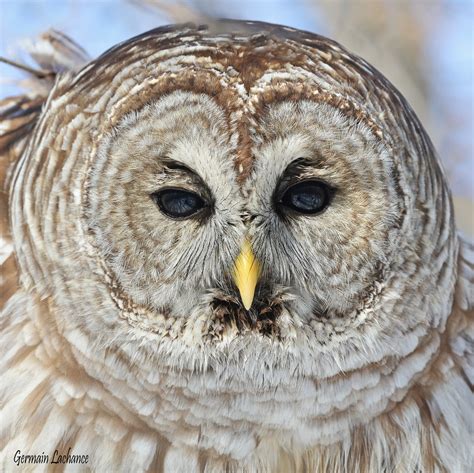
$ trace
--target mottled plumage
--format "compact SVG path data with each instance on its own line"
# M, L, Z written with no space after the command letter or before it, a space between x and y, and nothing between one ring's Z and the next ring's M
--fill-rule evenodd
M0 330L0 464L5 471L15 470L14 453L53 455L54 450L89 455L88 467L95 471L205 472L471 471L473 464L473 246L456 234L450 193L430 139L400 93L373 67L326 38L289 28L259 23L222 21L208 27L189 24L156 29L122 43L90 63L81 50L56 32L41 39L53 47L35 51L46 74L37 79L39 95L2 100L0 113L2 253L2 310ZM318 215L281 214L277 197L281 187L294 180L326 182L331 187L331 203ZM211 204L198 218L175 220L163 214L150 196L168 186L190 189ZM244 309L232 278L233 265L245 241L249 242L262 270L251 310Z

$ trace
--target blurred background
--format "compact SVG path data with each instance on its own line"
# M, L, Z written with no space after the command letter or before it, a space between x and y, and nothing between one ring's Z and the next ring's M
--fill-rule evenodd
M163 24L214 17L220 17L267 21L304 29L330 37L366 59L382 72L406 97L420 118L431 137L441 157L454 195L458 224L465 232L474 236L474 81L473 77L474 59L474 0L186 0L182 1L150 0L0 0L0 55L24 63L29 61L22 52L22 43L52 27L64 32L87 50L91 57L97 56L116 43ZM19 93L17 81L23 77L20 71L0 63L0 98Z

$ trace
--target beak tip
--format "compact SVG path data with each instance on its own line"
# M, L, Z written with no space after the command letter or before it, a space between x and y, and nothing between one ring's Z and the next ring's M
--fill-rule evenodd
M243 293L243 291L240 291L241 300L242 304L247 311L251 308L253 301L253 293Z

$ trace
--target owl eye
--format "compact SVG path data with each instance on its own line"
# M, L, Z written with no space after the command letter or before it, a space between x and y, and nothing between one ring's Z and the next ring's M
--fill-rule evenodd
M304 181L291 186L286 189L277 203L296 212L303 214L316 214L321 212L329 205L330 195L330 189L326 184L320 181Z
M151 196L162 212L167 216L173 218L187 218L197 213L206 206L205 202L197 193L182 189L173 189L169 188L152 194Z

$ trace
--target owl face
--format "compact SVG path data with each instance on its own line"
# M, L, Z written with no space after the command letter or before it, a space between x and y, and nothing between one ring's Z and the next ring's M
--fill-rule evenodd
M269 25L233 23L242 33L217 32L186 26L155 30L116 47L74 74L66 74L58 78L14 181L11 210L13 239L23 248L17 255L25 284L55 305L52 312L63 335L74 345L79 333L87 333L83 350L101 360L104 348L118 351L136 373L168 365L193 370L210 366L222 376L241 377L242 383L292 383L288 374L324 378L380 360L397 346L398 354L411 348L417 327L439 323L438 314L448 314L451 298L438 295L438 282L433 278L444 250L427 242L427 237L452 230L451 214L433 215L436 199L450 199L428 138L403 98L377 71L333 42L311 34ZM280 374L270 377L241 361L253 357Z
M287 324L302 326L329 317L349 318L372 293L391 249L389 232L396 218L394 200L387 190L392 187L391 174L392 164L384 147L367 127L347 118L335 108L308 100L283 100L265 105L263 112L246 130L253 162L245 179L240 179L238 164L239 141L227 119L228 111L207 95L184 91L174 91L147 104L141 109L125 115L101 143L89 177L88 209L87 220L105 264L122 291L121 298L148 309L186 320L197 306L208 323L201 336L219 339L241 337L254 332L271 337L281 337L283 313ZM254 296L246 308L234 279L236 260L247 242L259 268Z

